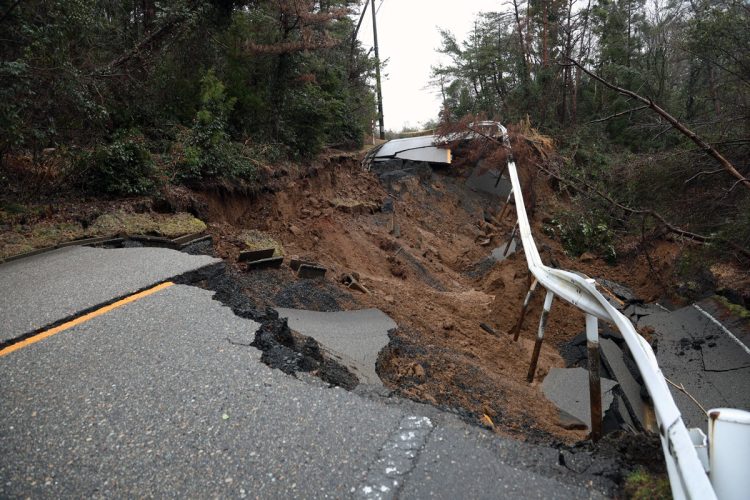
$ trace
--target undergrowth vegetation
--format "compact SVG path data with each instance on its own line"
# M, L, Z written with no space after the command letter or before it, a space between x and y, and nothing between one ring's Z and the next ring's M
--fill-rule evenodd
M577 258L587 252L592 253L602 258L609 263L614 263L617 256L615 245L615 235L608 222L607 218L591 213L586 213L567 211L562 211L554 218L544 225L543 231L550 237L559 240L568 254Z
M12 3L2 10L0 37L10 43L0 44L0 178L14 189L18 181L30 183L37 195L42 192L58 193L66 189L110 196L130 196L151 193L165 183L184 183L198 188L202 182L258 184L263 167L282 160L311 159L326 146L358 148L376 110L369 80L375 61L352 36L354 0L320 2L175 0L162 2L54 1L31 0Z

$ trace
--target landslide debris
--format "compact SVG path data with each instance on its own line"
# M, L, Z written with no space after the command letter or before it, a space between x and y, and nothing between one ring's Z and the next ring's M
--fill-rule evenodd
M385 385L403 396L453 411L476 423L491 422L495 431L540 441L576 441L585 438L585 432L560 427L556 408L544 398L538 383L551 368L565 366L555 344L580 332L584 321L562 305L551 314L549 342L543 347L537 381L530 385L524 380L533 345L534 319L527 321L518 343L506 334L515 321L528 280L524 258L520 252L486 263L494 248L507 244L514 221L510 215L500 222L501 200L491 194L472 190L465 182L473 169L433 169L427 164L394 164L364 172L354 158L309 171L253 198L227 193L218 196L204 193L210 229L219 255L234 263L244 247L235 235L253 229L282 244L286 256L324 266L329 271L323 280L301 280L285 265L281 269L242 273L238 279L245 293L262 306L293 307L324 311L377 307L393 318L400 327L391 333L391 343L381 354L377 368ZM534 303L528 317L532 318L540 304ZM351 286L356 281L366 292Z

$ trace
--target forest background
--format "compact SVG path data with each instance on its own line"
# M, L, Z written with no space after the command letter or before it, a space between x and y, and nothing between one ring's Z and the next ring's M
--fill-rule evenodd
M325 148L359 149L370 132L377 109L373 90L376 59L354 36L363 2L348 0L7 0L0 3L0 173L4 204L56 196L145 196L171 184L196 188L231 184L259 190L275 163L309 161ZM750 5L740 0L512 0L498 3L497 12L480 14L465 41L443 30L441 51L450 61L432 69L431 85L442 96L444 123L480 117L527 125L554 139L560 154L539 165L539 174L553 178L573 208L561 212L546 225L575 255L589 250L614 259L617 236L639 234L644 242L668 236L689 242L680 264L683 274L703 273L711 262L727 260L746 265L750 247L750 39Z

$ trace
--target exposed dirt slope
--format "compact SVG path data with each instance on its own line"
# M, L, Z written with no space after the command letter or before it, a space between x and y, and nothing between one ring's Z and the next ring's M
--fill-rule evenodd
M558 439L570 442L585 438L585 432L565 430L558 425L557 410L541 395L540 382L551 367L565 366L555 346L583 330L583 316L561 301L554 304L535 382L528 385L526 378L542 296L535 299L518 343L507 334L515 323L528 280L522 251L495 265L485 260L492 249L507 241L515 219L511 211L500 224L485 221L499 215L501 200L467 189L464 172L454 170L432 171L425 166L406 172L392 172L379 179L375 172L363 172L356 160L347 158L326 162L299 175L280 180L276 192L261 194L252 200L243 195L204 195L210 231L214 234L219 255L234 262L243 245L237 235L246 228L263 231L282 243L286 254L317 262L328 268L327 284L314 285L326 295L337 295L332 307L352 308L379 307L400 325L379 365L380 374L388 386L413 399L449 408L501 432L538 439ZM557 243L536 232L545 257L565 267L628 284L646 294L654 291L643 287L649 266L637 262L624 262L616 268L594 259L584 262L566 257ZM297 280L289 269L247 274L246 290L257 302L275 305L279 291L290 288ZM534 220L536 230L557 201L545 181L527 176L533 183L538 206ZM337 279L343 274L358 273L361 282L371 294L350 290ZM494 334L480 327L481 322L493 328ZM313 302L300 305L313 309L320 304ZM321 309L330 309L328 302L320 302Z

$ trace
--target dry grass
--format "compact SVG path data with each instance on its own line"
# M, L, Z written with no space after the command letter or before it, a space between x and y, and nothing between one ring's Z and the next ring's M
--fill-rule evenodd
M269 248L274 248L274 252L273 256L284 256L284 250L282 244L266 233L256 230L245 230L240 235L240 239L245 246L247 250L259 250Z
M80 221L63 218L44 218L43 214L39 217L35 215L30 216L17 207L16 214L0 210L0 227L4 226L4 230L0 230L0 259L22 254L38 249L50 247L66 242L93 237L125 236L132 235L149 235L175 238L184 235L206 231L206 224L187 213L180 213L171 215L147 213L130 213L123 211L115 211L104 214L95 219L86 229ZM33 208L24 210L33 212ZM35 220L26 222L26 218Z

